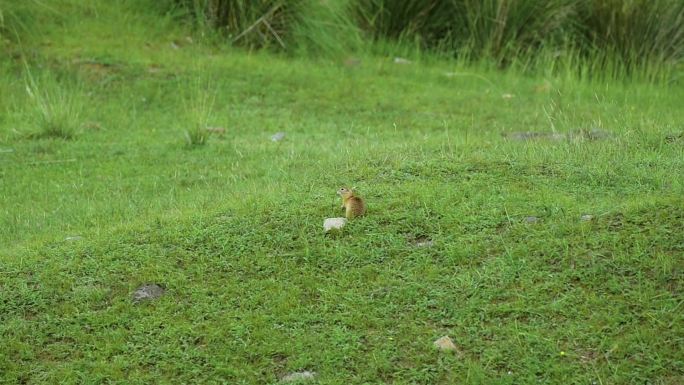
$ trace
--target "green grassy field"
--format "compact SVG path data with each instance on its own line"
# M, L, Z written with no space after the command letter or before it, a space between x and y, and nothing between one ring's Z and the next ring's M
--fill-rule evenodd
M99 4L66 10L81 17L48 21L23 46L26 67L15 44L4 44L12 54L0 61L0 383L55 384L276 383L291 372L311 371L319 384L684 384L684 111L682 83L656 84L578 80L571 76L534 76L490 71L427 58L410 64L395 64L392 58L360 55L355 59L297 59L201 44L183 28L135 10ZM354 186L368 203L368 216L350 222L340 234L323 234L323 219L342 215L335 192L342 185ZM136 304L131 300L134 290L144 283L157 283L167 290L160 299ZM459 351L443 354L432 343L445 334L453 339ZM204 126L224 128L222 133L204 133ZM287 134L279 143L269 139L277 131Z

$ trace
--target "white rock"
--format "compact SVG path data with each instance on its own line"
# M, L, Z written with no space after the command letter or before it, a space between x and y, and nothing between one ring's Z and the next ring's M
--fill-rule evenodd
M395 57L394 59L394 63L397 64L412 64L412 61L409 60L404 58L399 57Z
M300 382L312 380L316 377L316 373L311 371L303 371L301 372L297 372L291 373L281 378L280 382L285 383Z
M162 286L155 284L145 284L136 289L136 290L133 294L133 302L137 303L148 300L152 300L156 299L160 297L165 294L165 290Z
M64 239L67 241L75 241L82 240L83 238L82 236L76 235L74 236L68 236Z
M285 132L277 132L271 136L271 141L276 142L281 141L285 136L286 135Z
M337 217L339 218L326 218L323 225L325 232L336 229L341 229L346 225L347 221L347 219L342 217Z
M415 243L415 246L418 247L432 247L434 244L434 242L430 240L423 240L425 241L420 241Z
M438 348L439 350L444 351L457 351L458 349L452 340L449 336L442 336L434 342L434 346Z
M584 214L586 215L583 215L579 218L583 221L591 221L593 219L593 215L589 214Z

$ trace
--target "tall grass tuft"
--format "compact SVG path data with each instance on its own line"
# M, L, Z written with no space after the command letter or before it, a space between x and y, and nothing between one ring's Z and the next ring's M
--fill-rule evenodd
M593 0L580 3L578 19L579 19L578 37L587 57L596 57L602 61L608 61L612 58L617 58L621 67L628 73L645 68L653 70L653 66L674 65L684 59L684 1L674 0L634 0L630 1L610 0Z
M348 0L330 1L304 0L176 0L177 4L195 20L195 24L205 32L212 30L217 32L220 37L235 45L256 49L271 49L293 53L319 53L334 54L358 48L362 41L362 35L354 19L349 17L349 7L352 3Z
M330 1L307 0L300 3L297 21L293 26L291 32L292 47L289 51L293 53L300 53L312 55L321 55L334 56L363 50L366 44L363 31L359 27L355 20L349 16L352 11L353 2L344 0Z
M14 42L18 42L24 37L35 37L35 24L40 22L41 18L48 17L54 19L62 16L54 5L49 2L38 0L25 0L21 1L13 0L0 0L0 42L4 40Z
M186 144L191 147L202 146L206 144L208 139L209 133L207 129L214 117L214 108L216 93L211 87L208 81L199 76L181 85L180 93L183 97L184 115L180 122L185 125L184 130L184 135Z
M274 45L286 47L285 41L295 20L300 0L291 1L279 0L234 0L230 1L214 0L178 0L179 5L186 9L200 27L213 29L233 43L254 48L262 48Z
M423 48L449 51L454 54L474 59L488 57L503 65L522 55L539 49L552 42L562 41L564 36L570 32L569 25L574 12L572 6L573 0L529 1L483 0L425 1L357 0L357 16L364 27L376 39L392 38L420 44Z
M81 96L80 86L58 81L51 73L43 73L36 79L27 67L25 78L25 88L32 108L30 114L35 129L29 136L36 138L51 138L72 139L77 135L80 125L80 116L85 104Z

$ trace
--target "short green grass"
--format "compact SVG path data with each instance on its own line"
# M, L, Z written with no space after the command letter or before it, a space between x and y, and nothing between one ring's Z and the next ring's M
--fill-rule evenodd
M46 23L44 39L34 37L27 60L37 77L43 73L83 100L78 129L71 139L30 135L37 107L27 94L23 62L17 59L2 61L0 93L0 335L0 382L13 383L207 383L253 384L276 383L284 374L305 370L317 372L316 383L473 384L679 384L684 382L684 176L684 88L679 84L662 85L578 82L571 77L528 77L461 67L440 61L399 65L386 58L360 56L358 61L291 59L203 46L185 39L185 31L105 3L71 11L85 13L77 22ZM355 186L368 203L368 215L350 223L340 235L323 235L322 220L342 214L334 191L342 185ZM131 296L136 287L151 281L165 286L167 294L152 303L132 304ZM522 131L574 133L573 139L510 140L503 135ZM224 128L223 133L210 133L204 146L186 146L186 132L205 125ZM450 335L461 351L442 355L431 344L442 335ZM272 143L269 136L282 130L284 140ZM416 247L416 242L430 239L432 247ZM577 134L597 129L604 137Z

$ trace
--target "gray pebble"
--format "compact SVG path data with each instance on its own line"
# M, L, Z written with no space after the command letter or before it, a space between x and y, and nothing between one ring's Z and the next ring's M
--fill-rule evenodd
M310 371L303 371L301 372L294 372L284 376L280 380L281 383L288 383L308 381L314 379L317 373Z
M271 136L271 141L276 142L281 141L286 136L285 132L277 132Z
M133 294L133 302L137 303L148 300L152 300L156 299L160 297L165 294L165 289L161 286L157 284L146 284L139 287Z
M527 223L537 223L539 220L539 218L534 216L529 216L524 219L524 221Z

